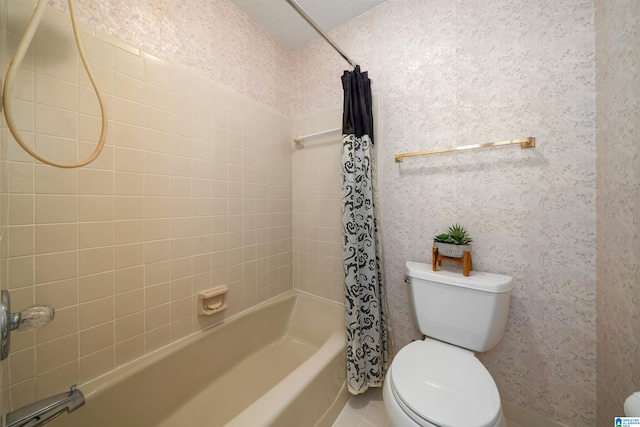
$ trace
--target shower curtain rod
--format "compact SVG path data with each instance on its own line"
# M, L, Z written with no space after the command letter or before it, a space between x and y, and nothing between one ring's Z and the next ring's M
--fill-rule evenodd
M304 148L304 140L305 140L322 136L340 132L342 131L342 128L335 128L337 129L333 129L322 131L315 133L296 137L293 139L296 144L296 148Z
M317 31L339 54L354 68L356 67L356 63L345 54L344 52L318 25L294 0L286 0L289 5Z

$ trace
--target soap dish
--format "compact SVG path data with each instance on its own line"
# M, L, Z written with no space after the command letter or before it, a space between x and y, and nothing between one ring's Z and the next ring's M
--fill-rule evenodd
M228 288L224 285L198 292L198 315L212 315L227 309L227 294Z

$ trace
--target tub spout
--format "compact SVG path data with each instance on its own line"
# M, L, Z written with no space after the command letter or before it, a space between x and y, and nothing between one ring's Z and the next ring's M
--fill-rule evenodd
M83 394L74 384L68 392L58 394L33 403L6 414L6 427L35 427L43 425L47 423L65 411L70 413L85 403L85 399Z

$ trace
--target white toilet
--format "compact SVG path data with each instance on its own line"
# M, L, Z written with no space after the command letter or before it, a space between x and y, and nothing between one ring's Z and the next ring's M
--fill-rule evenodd
M512 277L473 271L469 277L464 277L461 272L448 271L441 268L438 272L432 271L431 265L414 262L406 262L407 279L414 313L420 330L427 337L422 341L415 341L402 348L395 357L387 373L383 389L383 399L389 418L396 427L505 427L506 423L502 411L499 393L491 375L475 356L473 351L484 352L495 347L503 335L506 326L512 287Z

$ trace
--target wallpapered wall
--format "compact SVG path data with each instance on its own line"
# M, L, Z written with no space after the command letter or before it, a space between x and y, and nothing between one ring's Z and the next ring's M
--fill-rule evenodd
M570 426L595 424L595 290L595 111L594 4L586 0L525 2L519 1L440 1L391 0L330 34L370 74L374 91L382 100L382 131L378 138L381 166L381 201L384 258L395 349L420 336L411 317L407 291L403 281L404 262L410 260L429 262L432 237L455 221L466 226L474 238L474 266L479 270L512 275L515 281L508 327L504 338L496 349L480 357L494 377L504 400ZM295 54L293 111L304 113L340 103L339 77L344 66L333 51L318 40ZM514 147L411 159L396 165L394 153L515 138L537 136L538 146L532 151Z
M597 387L598 391L597 426L609 425L613 417L622 414L622 404L628 395L640 389L640 322L638 306L640 302L640 247L638 243L640 232L640 53L640 2L631 0L623 1L602 0L596 2L596 44L598 99L597 106L598 244L598 300Z
M212 0L197 2L173 0L151 1L143 0L120 1L77 0L77 12L81 20L110 35L114 36L158 57L186 68L217 82L281 112L289 112L289 77L286 70L290 69L291 53L268 36L263 29L227 0ZM63 12L68 8L66 0L50 0L50 6Z

